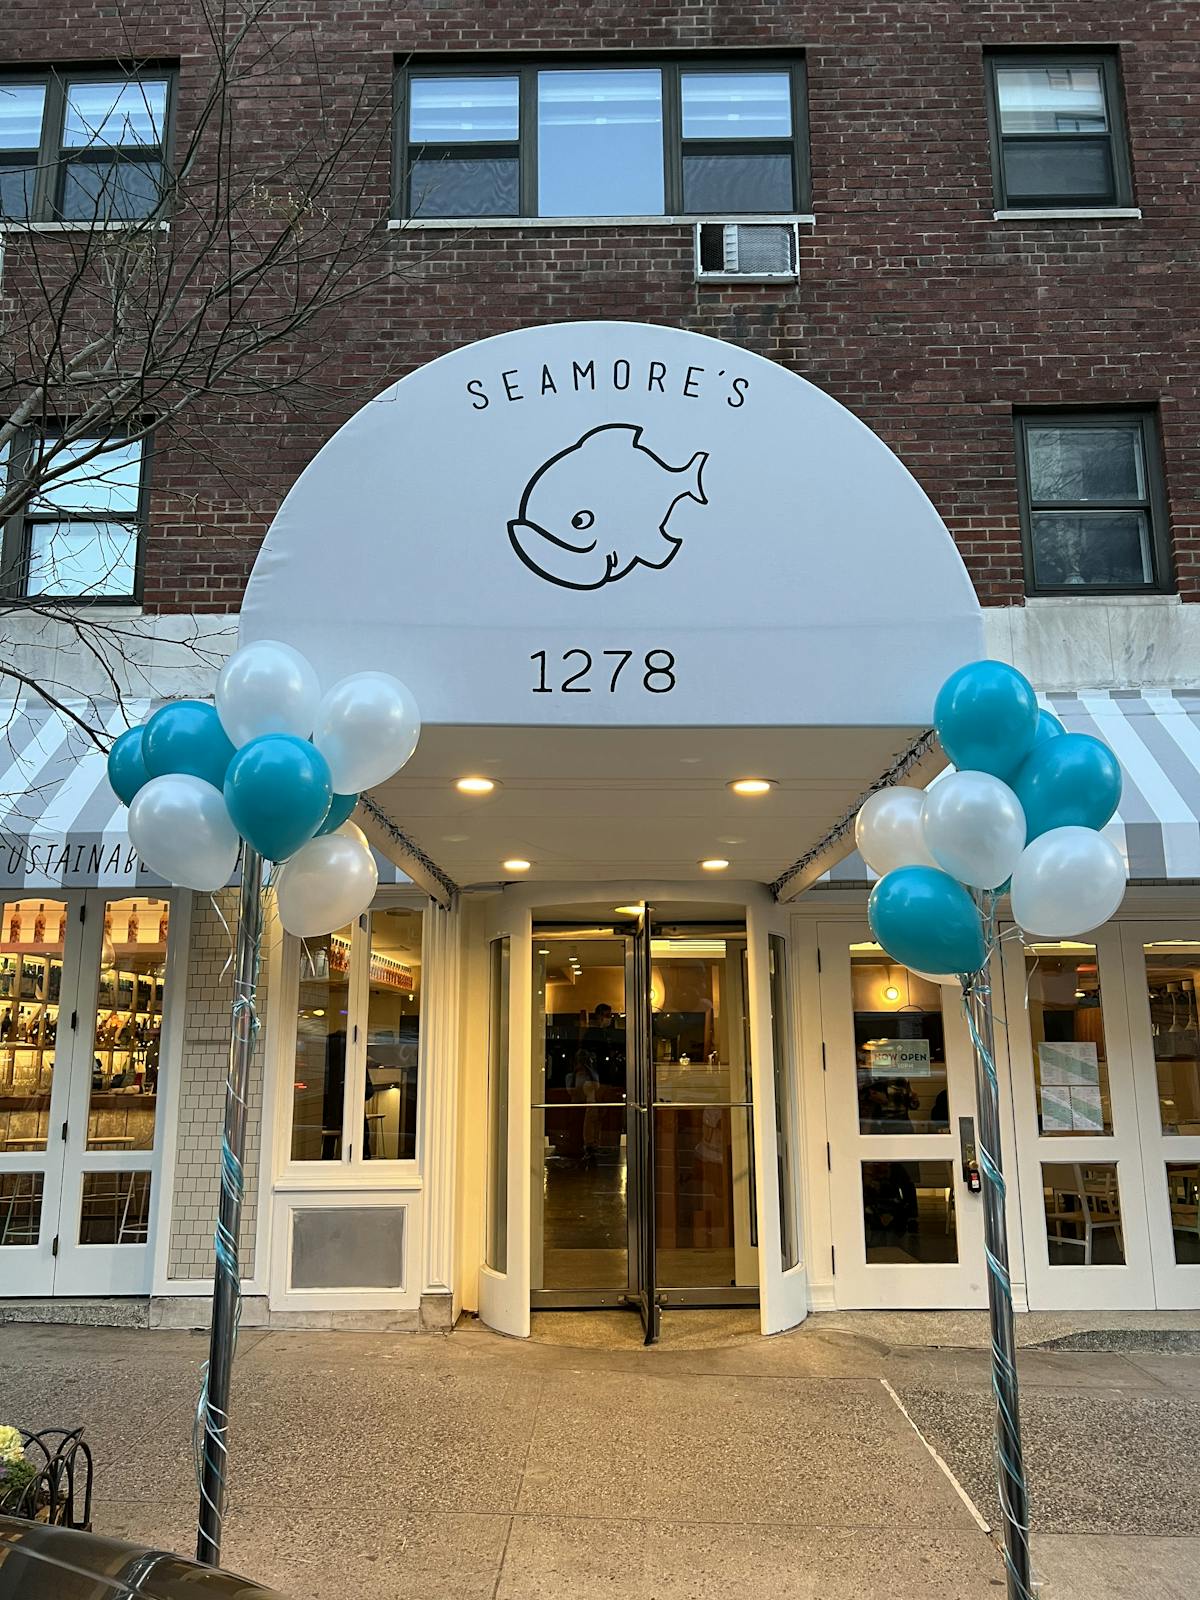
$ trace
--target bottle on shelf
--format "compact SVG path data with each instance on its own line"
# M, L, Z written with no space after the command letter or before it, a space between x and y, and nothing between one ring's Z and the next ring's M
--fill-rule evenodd
M10 918L9 927L9 942L17 945L21 942L22 921L21 910L19 904L14 904Z
M137 944L140 924L138 915L137 902L135 901L132 905L128 915L127 930L127 942L131 944Z
M45 941L46 927L45 904L40 902L34 922L33 942L37 945L42 945Z
M60 949L64 948L66 936L67 912L66 906L62 905L60 912L57 930L57 944Z
M169 923L169 904L164 901L163 907L158 926L157 941L160 945L165 946L167 942Z

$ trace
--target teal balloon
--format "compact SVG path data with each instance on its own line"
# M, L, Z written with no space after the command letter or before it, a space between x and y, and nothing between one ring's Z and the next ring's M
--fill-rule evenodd
M1028 843L1052 829L1065 826L1080 826L1099 831L1116 813L1122 790L1121 766L1109 746L1087 734L1065 733L1036 747L1010 782L1026 814Z
M947 679L936 697L934 725L946 755L959 770L983 771L1007 781L1033 748L1038 728L1038 708L1034 688L1018 670L999 661L981 660L960 668Z
M1065 727L1059 719L1049 712L1043 709L1039 709L1034 744L1034 749L1050 739L1066 733Z
M144 726L143 753L146 770L151 778L180 773L194 775L220 790L223 786L227 769L234 754L234 748L223 728L214 705L193 700L169 702L159 709Z
M151 778L144 761L143 748L144 727L139 726L128 730L117 738L111 748L107 760L107 771L110 785L121 801L128 806L138 792Z
M980 913L967 890L947 873L921 865L896 868L878 881L868 902L868 918L875 939L893 959L903 965L930 973L971 973L984 965L986 950Z
M230 764L224 783L225 802L231 819L243 838L261 855L273 861L284 861L315 835L330 808L333 792L328 763L310 742L293 735L268 734L252 740L238 750Z
M335 793L326 816L317 831L318 836L333 832L351 817L357 805L359 797L358 793L348 794L339 794Z

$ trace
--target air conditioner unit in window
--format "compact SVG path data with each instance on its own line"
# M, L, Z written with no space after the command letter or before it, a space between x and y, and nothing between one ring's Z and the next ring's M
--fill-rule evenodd
M799 277L798 225L792 221L755 222L701 222L696 225L696 273L698 279L737 280L795 280Z

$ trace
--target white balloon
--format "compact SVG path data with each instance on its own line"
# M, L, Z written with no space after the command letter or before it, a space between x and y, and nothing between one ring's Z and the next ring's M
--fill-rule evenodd
M421 727L419 712L411 692L397 679L386 673L370 671L354 674L339 681L322 697L314 724L313 742L329 764L335 793L346 794L360 792L386 780L406 764L416 747Z
M277 903L281 922L288 932L302 938L327 933L353 920L368 908L378 887L378 869L370 850L340 830L312 839L286 861L276 880Z
M143 863L168 882L200 891L212 892L226 885L235 871L241 841L237 830L229 817L221 790L191 774L173 773L153 778L137 792L128 812L128 834Z
M315 669L299 651L279 641L261 640L242 647L226 661L218 677L214 702L223 727L235 748L265 734L290 734L307 740L312 730L322 693Z
M921 814L923 791L908 786L894 786L874 791L863 803L856 818L855 829L856 846L866 863L881 876L901 866L914 865L937 866L928 850L921 829Z
M359 843L361 847L369 852L371 847L364 831L352 819L348 819L337 828L333 830L335 834L351 839Z
M1013 918L1025 932L1049 938L1068 938L1101 926L1116 912L1123 898L1127 881L1127 865L1114 844L1093 830L1078 826L1066 826L1046 831L1027 846L1013 872L1011 902Z
M940 867L963 884L982 889L994 889L1010 878L1026 842L1026 820L1020 801L1009 786L987 772L959 770L926 792L922 807L922 826L926 845Z

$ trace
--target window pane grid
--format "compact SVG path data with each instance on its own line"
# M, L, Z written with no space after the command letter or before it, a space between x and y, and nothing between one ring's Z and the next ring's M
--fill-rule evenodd
M991 90L997 195L999 206L1066 207L1110 206L1129 203L1119 106L1115 98L1115 58L1064 59L1057 56L1039 59L992 59Z
M1032 585L1038 589L1072 591L1087 589L1127 592L1154 589L1159 581L1155 550L1156 499L1145 419L1124 419L1098 414L1093 417L1026 419L1021 427L1024 511L1029 541Z
M154 216L163 202L170 75L61 76L52 70L36 81L0 82L0 216L34 221L131 222Z
M27 597L46 595L85 600L133 598L136 592L137 556L141 519L143 448L142 440L115 440L94 456L98 439L82 438L63 445L56 436L47 436L42 444L32 439L26 448L35 456L34 471L47 456L60 474L12 521L9 534L19 591Z
M585 61L541 66L527 62L510 76L417 69L407 75L407 108L401 124L399 192L407 215L420 219L489 216L586 217L793 211L797 204L799 119L795 110L798 88L793 64L737 68L667 62L632 62L619 66Z

